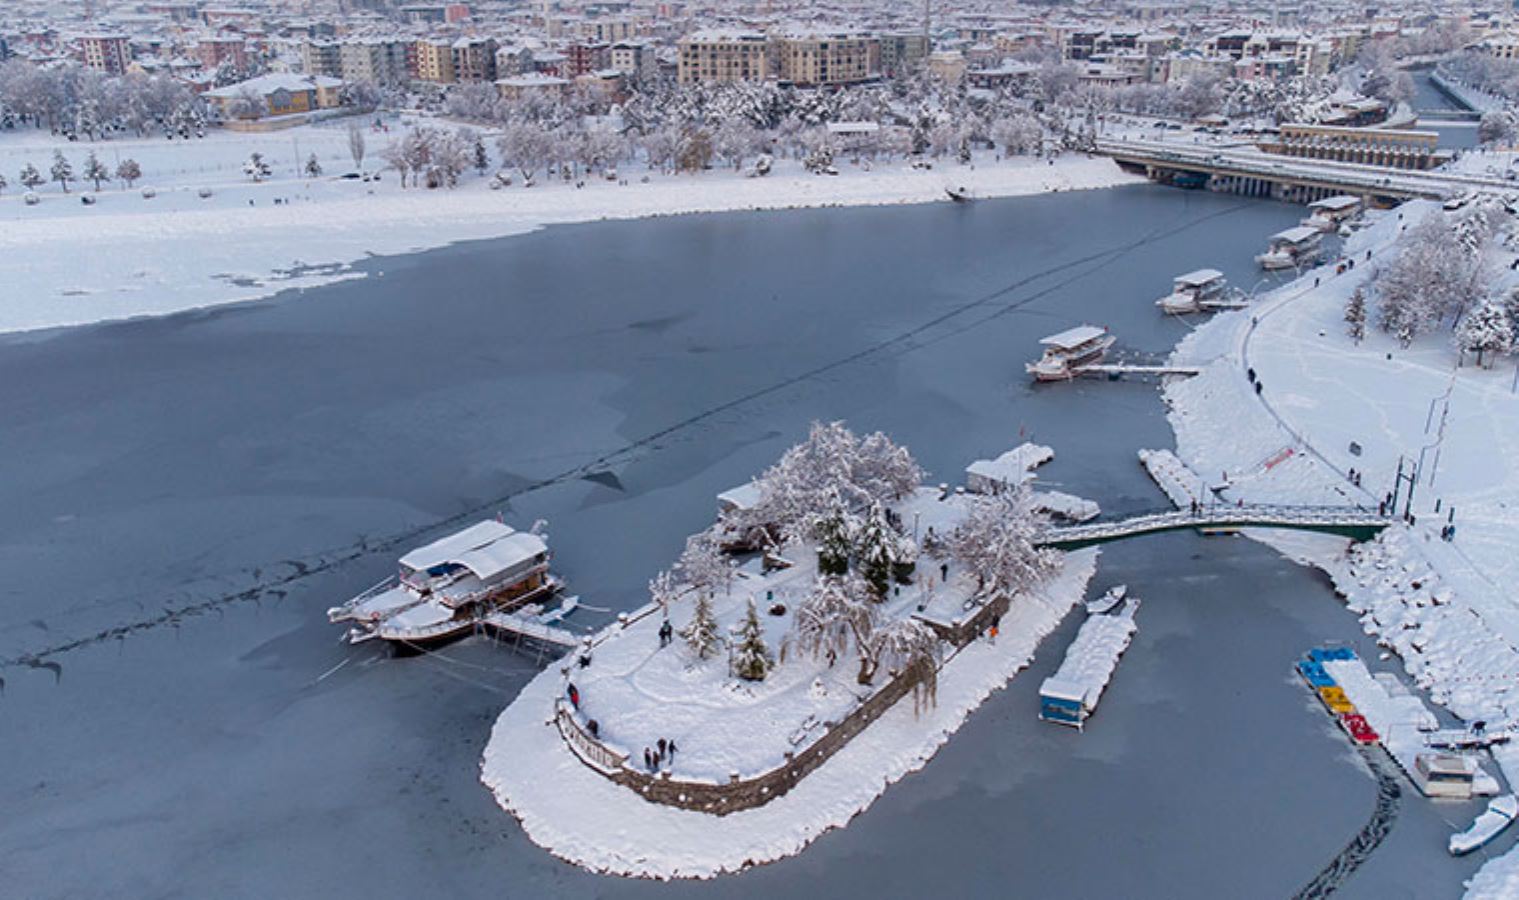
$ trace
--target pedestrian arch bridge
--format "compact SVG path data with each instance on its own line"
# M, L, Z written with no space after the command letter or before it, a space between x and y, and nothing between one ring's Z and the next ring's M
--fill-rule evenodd
M1281 528L1337 535L1359 541L1370 539L1394 522L1393 518L1357 507L1250 504L1232 506L1220 504L1215 506L1205 506L1195 511L1185 509L1141 514L1125 519L1046 529L1035 541L1036 545L1064 550L1072 550L1142 535L1189 529Z

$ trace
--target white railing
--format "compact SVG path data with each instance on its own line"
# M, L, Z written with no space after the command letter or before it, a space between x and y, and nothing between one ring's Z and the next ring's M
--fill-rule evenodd
M1198 511L1182 510L1140 515L1123 520L1047 529L1036 543L1048 544L1126 536L1180 527L1233 527L1310 526L1316 525L1354 527L1387 525L1393 521L1391 517L1371 511L1348 507L1330 507L1257 504L1241 506L1208 506Z

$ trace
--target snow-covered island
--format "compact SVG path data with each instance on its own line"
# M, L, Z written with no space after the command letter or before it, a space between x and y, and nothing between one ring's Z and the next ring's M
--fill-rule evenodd
M1095 568L1095 549L1066 554L1037 544L1044 522L1019 471L1004 480L980 481L987 493L922 486L923 474L908 452L879 433L859 437L837 423L817 426L746 490L733 494L714 527L692 536L675 566L651 580L651 601L588 640L583 649L534 679L498 719L482 762L482 779L536 842L568 861L600 872L655 878L706 878L796 853L824 831L844 825L894 781L925 763L973 709L1029 662L1040 641L1081 597ZM723 547L759 534L766 549L733 557Z
M1247 532L1327 572L1366 632L1397 658L1417 687L1479 735L1499 735L1519 721L1519 611L1511 587L1519 577L1513 539L1519 515L1519 403L1514 366L1519 223L1502 197L1482 196L1442 204L1419 200L1382 213L1347 241L1340 259L1303 274L1247 311L1221 315L1188 335L1172 359L1202 368L1200 376L1164 387L1181 461L1208 480L1176 478L1172 496L1209 488L1228 501L1355 505L1395 513L1402 521L1367 544L1269 531ZM1469 897L1511 897L1519 893L1519 850L1486 863L1469 884ZM1507 743L1491 749L1511 792L1519 777L1519 755Z

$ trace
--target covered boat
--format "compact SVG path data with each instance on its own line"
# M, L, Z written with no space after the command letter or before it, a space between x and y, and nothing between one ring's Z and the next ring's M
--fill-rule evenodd
M1298 226L1279 232L1271 237L1266 252L1257 256L1256 261L1263 269L1276 270L1295 268L1311 262L1317 259L1321 250L1321 233L1317 228Z
M328 612L330 622L354 621L347 638L354 643L376 638L405 643L432 641L467 633L493 612L510 610L553 594L561 585L549 571L549 551L542 536L517 530L490 519L411 551L400 559L400 573Z
M1172 293L1155 302L1166 313L1183 314L1201 311L1209 300L1222 300L1228 283L1222 272L1214 269L1201 269L1174 278Z
M1311 215L1301 220L1301 225L1322 232L1338 231L1342 223L1356 215L1361 210L1361 200L1357 197L1349 195L1335 195L1309 204Z
M1082 365L1094 363L1101 359L1117 339L1104 328L1090 325L1081 325L1041 339L1040 343L1045 349L1040 360L1026 365L1026 371L1040 381L1056 381L1074 378Z

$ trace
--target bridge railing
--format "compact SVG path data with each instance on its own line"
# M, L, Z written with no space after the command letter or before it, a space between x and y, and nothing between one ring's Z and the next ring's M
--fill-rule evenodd
M1148 511L1123 518L1048 529L1039 536L1044 543L1121 535L1174 526L1259 526L1282 525L1369 526L1389 524L1393 517L1360 507L1269 504L1228 505L1204 505L1196 511L1188 509L1176 509Z

